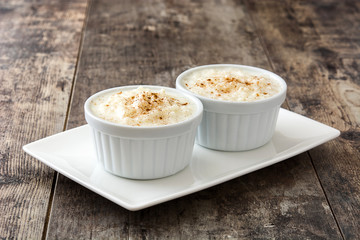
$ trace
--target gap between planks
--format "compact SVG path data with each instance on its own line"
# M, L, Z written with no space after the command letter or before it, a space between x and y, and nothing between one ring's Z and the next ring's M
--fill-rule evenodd
M89 17L90 10L93 2L93 0L87 0L87 5L85 13L85 16L81 32L80 40L77 55L75 64L75 68L72 80L72 84L71 86L65 118L63 128L64 132L67 128L69 116L74 92L78 70L79 62L80 62L83 45L85 34L85 32L87 25ZM54 197L58 180L59 173L55 170L54 173L52 185L49 200L44 223L42 237L41 239L43 240L47 239L48 230L48 226L49 226Z
M317 171L315 166L313 162L313 159L310 153L310 151L307 151L307 155L308 155L311 161L312 166L315 172L316 177L321 187L322 191L329 206L329 207L334 219L337 226L341 235L342 239L346 239L342 230L340 226L334 211L331 205L327 195L325 191L322 183L320 179Z
M329 200L324 188L317 171L313 162L313 159L310 153L310 151L306 152L310 159L311 164L321 188L324 196L329 207L337 227L341 235L342 239L345 239L344 235L332 207ZM254 27L255 31L256 34L259 39L261 46L263 49L269 64L272 71L275 72L275 68L272 61L269 53L266 47L264 39L260 32L259 32L251 11L247 11L251 22ZM245 6L248 10L250 9L248 0L245 0ZM286 98L285 102L288 109L291 110L290 106Z

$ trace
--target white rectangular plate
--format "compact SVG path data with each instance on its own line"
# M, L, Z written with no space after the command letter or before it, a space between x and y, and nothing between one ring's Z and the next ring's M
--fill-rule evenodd
M281 108L275 132L271 141L264 146L254 150L242 152L226 152L210 150L197 145L194 146L193 158L189 166L178 174L165 178L147 181L124 179L105 172L101 166L97 164L91 136L90 127L86 125L63 132L31 143L23 147L26 152L62 174L104 197L129 210L138 210L193 193L241 176L276 163L308 150L339 136L340 132L336 129Z

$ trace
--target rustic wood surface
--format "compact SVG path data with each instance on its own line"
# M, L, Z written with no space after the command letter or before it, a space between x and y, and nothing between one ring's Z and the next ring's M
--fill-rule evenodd
M287 101L292 110L337 128L341 131L341 136L335 140L314 149L309 152L313 164L326 197L344 238L349 239L356 239L360 237L360 174L360 133L359 129L360 121L360 31L360 1L332 1L300 2L288 1L284 2L274 1L263 1L256 4L249 3L249 8L268 55L274 70L286 78L289 86ZM263 9L272 12L276 11L278 15L267 14Z
M81 35L81 31L85 16L86 1L57 2L41 1L34 2L18 0L19 1L0 1L0 123L1 140L0 147L0 239L41 239L47 228L54 183L54 171L38 161L25 154L22 150L23 145L38 139L64 130L64 125L67 115L69 95L73 81Z
M16 0L0 3L0 131L2 140L0 144L0 239L7 239L196 239L269 239L360 239L360 130L360 1L343 1L331 0L309 1L272 0L174 1L157 0L147 1L121 0L35 1ZM304 153L272 166L202 191L139 211L131 212L98 195L56 172L23 152L21 147L27 143L84 124L83 105L88 96L100 90L116 86L135 84L148 84L174 87L176 76L184 70L194 66L212 63L234 63L258 66L276 72L288 82L288 95L284 107L341 130L340 137Z

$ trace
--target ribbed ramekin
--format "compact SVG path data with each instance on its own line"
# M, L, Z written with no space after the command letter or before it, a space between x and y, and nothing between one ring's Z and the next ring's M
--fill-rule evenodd
M115 175L127 178L136 179L153 179L160 178L172 175L184 169L189 163L192 157L192 153L197 129L201 121L203 110L203 105L198 99L186 93L170 88L159 86L142 86L154 90L166 89L164 90L169 93L174 93L186 98L196 106L194 114L188 119L179 123L161 126L147 127L130 126L109 122L98 117L93 114L90 107L90 102L95 98L103 94L111 92L132 90L140 86L124 86L110 89L99 92L91 96L85 103L84 107L86 120L92 129L95 146L98 160L103 166L105 170Z
M200 99L203 104L204 110L204 114L196 136L196 142L205 147L212 149L226 151L243 151L257 148L267 143L272 138L276 124L280 107L286 97L287 86L284 80L279 76L267 70L249 66L233 64L214 64L201 66L189 69L180 74L176 80L176 88L182 91L193 95ZM212 69L217 68L224 68L227 67L236 68L252 75L262 76L273 79L279 83L281 87L280 92L275 95L268 98L251 102L234 102L212 99L193 93L187 89L184 82L184 78L195 71L202 70L206 68Z

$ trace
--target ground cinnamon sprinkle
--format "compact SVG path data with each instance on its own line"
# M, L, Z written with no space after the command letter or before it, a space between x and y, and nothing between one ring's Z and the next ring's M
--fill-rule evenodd
M228 101L254 101L270 97L279 92L281 88L279 83L269 78L247 74L236 68L223 67L225 68L203 69L193 72L184 78L185 86L191 91L200 95L211 98Z
M98 116L104 119L112 122L134 126L155 126L172 124L174 123L183 121L191 116L194 112L195 107L184 97L173 94L166 93L164 89L157 91L141 87L137 88L137 89L105 95L93 100L92 105L92 111Z

